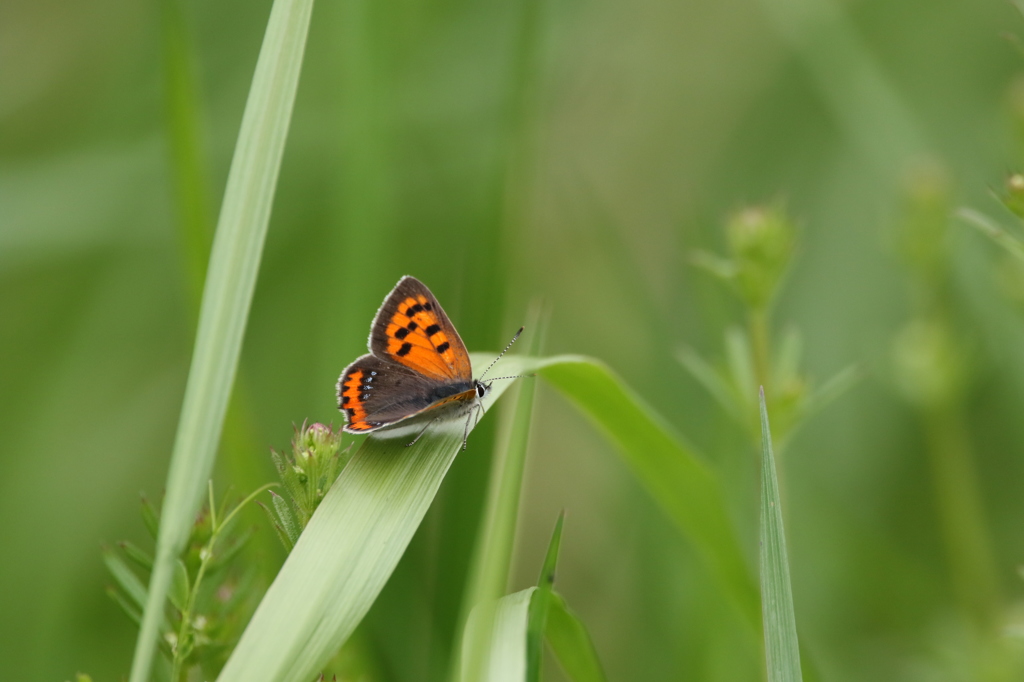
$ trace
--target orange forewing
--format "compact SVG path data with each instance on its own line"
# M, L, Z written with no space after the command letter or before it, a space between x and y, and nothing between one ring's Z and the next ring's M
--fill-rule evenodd
M421 374L442 381L471 376L470 360L457 334L445 317L436 314L435 309L436 304L420 293L415 296L409 296L400 302L388 322L385 332L387 339L386 352L389 358Z

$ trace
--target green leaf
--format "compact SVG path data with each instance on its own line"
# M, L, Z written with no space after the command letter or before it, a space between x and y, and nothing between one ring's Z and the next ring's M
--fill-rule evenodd
M989 217L981 213L968 208L962 208L957 212L958 216L984 234L1014 257L1024 261L1024 241L1011 234Z
M117 553L112 550L105 548L102 553L105 565L117 584L134 604L140 609L144 608L147 600L146 587L138 577Z
M153 566L153 559L148 552L144 551L136 545L128 541L122 541L118 543L127 558L131 560L138 566L144 570L151 571Z
M734 388L712 365L707 362L693 348L683 347L677 353L677 359L708 392L730 416L740 423L747 423L746 411L744 406L737 396Z
M294 546L301 532L293 516L286 500L272 491L269 491L272 498L272 502L281 526L289 541L289 546Z
M434 425L411 448L406 446L414 434L397 435L388 431L370 434L323 499L267 593L219 677L219 682L259 682L263 680L309 682L338 650L359 623L387 581L426 512L444 476L462 445L463 421ZM529 362L511 356L502 360L494 371L504 375L519 374ZM496 382L487 402L488 408L507 388L511 382ZM488 354L473 359L476 367L495 356Z
M113 586L109 586L106 590L107 595L121 608L128 617L138 625L141 621L142 614L141 609L126 598L122 592Z
M143 522L154 541L157 537L159 528L159 519L156 511L145 495L140 496L141 512Z
M565 512L559 514L538 581L537 590L533 596L527 628L527 682L539 682L541 669L543 640L545 632L555 576Z
M806 402L804 418L823 408L851 389L861 379L861 371L855 366L849 366L841 370L824 382L808 397Z
M171 584L177 559L185 545L211 473L239 357L297 86L313 0L275 0L254 74L228 178L208 268L194 350L169 470L157 542L156 559L131 671L130 682L144 682L149 676L167 593Z
M280 524L274 513L266 505L260 502L255 503L263 510L267 517L269 522L274 529L286 551L290 552L294 544Z
M760 410L762 434L762 481L760 539L760 569L763 623L768 682L798 682L802 679L797 634L781 506L768 418L763 388L760 393Z
M563 598L557 593L552 593L545 632L549 646L568 677L575 682L605 682L606 678L589 634L581 621L567 606Z
M723 492L716 476L652 409L606 366L598 361L580 356L559 356L534 361L533 368L574 402L617 447L624 460L637 478L698 551L722 586L744 615L752 633L759 631L758 595L729 518Z
M175 563L175 570L170 590L168 592L168 599L178 611L184 611L187 604L190 588L190 582L187 570L182 560L178 559Z
M525 682L527 666L527 630L532 599L538 589L534 586L522 591L503 597L495 603L482 603L474 609L468 621L466 641L474 641L473 631L488 633L487 645L481 652L463 649L461 682ZM481 654L479 663L476 659Z

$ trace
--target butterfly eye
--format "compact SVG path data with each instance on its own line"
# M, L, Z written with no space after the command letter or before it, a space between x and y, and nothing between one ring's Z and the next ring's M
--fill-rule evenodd
M488 388L489 387L482 383L477 383L476 388L478 397L483 398L486 394Z

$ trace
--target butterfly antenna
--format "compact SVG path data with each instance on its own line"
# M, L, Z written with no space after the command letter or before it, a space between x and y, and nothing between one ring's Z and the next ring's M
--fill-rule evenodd
M536 372L531 374L500 377L495 378L490 380L491 381L504 380L522 378L526 378L537 377Z
M480 381L511 347L516 341L524 330L524 327L520 327L514 336L504 349L495 359L481 375L477 380Z

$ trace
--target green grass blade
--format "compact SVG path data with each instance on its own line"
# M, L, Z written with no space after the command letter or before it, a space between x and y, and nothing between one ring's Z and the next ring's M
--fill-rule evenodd
M515 403L504 411L497 441L499 445L493 459L484 517L480 526L457 627L460 631L478 639L462 641L459 636L453 651L460 651L465 647L472 662L473 652L483 650L487 637L486 628L469 630L464 627L472 610L479 604L496 600L505 595L510 567L531 423L536 378L518 379L518 394ZM538 329L531 337L531 350L535 349L542 334L536 321L537 315L532 315L531 329ZM449 674L453 679L457 670L453 664Z
M111 575L131 601L135 605L140 609L144 607L147 600L145 586L138 577L127 565L119 555L111 549L103 549L103 559Z
M760 619L757 589L746 564L729 517L723 492L716 476L652 409L606 366L596 360L577 356L559 356L524 364L523 371L536 370L577 405L618 448L625 461L641 483L693 544L746 618L752 632L759 631Z
M474 641L473 632L487 632L489 645L484 649L482 664L475 661L476 651L464 650L462 676L462 682L525 682L527 666L527 630L532 600L538 588L531 587L524 590L504 597L496 602L482 603L475 608L467 624L467 641Z
M568 677L575 682L606 682L606 677L589 634L582 622L567 606L563 598L557 593L552 593L550 601L545 632L549 646Z
M271 13L243 117L212 250L202 302L195 346L170 466L157 543L156 558L131 672L131 682L143 682L148 678L157 641L164 602L175 570L174 563L187 540L194 515L201 503L212 468L235 373L270 214L271 205L292 110L312 7L312 0L275 0Z
M349 462L316 511L257 610L218 680L222 682L309 682L351 634L383 588L420 523L462 443L463 423L454 422L433 427L412 447L405 447L412 435L386 438L387 433L371 435ZM504 374L514 373L523 363L509 357L496 366ZM496 382L487 405L491 405L512 382ZM480 366L481 358L475 358L474 366Z
M552 596L565 513L563 511L557 519L538 581L538 588L532 601L527 629L527 682L539 682L542 659L543 642Z
M802 678L797 634L781 506L767 411L762 388L760 395L760 413L762 433L762 494L760 534L760 571L762 598L762 612L768 682L799 682Z

